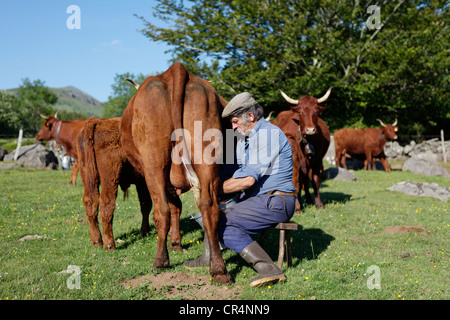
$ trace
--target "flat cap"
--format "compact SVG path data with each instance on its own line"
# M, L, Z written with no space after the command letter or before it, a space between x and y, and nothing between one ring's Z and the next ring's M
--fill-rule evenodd
M237 95L231 99L224 109L222 113L222 118L225 118L231 116L238 115L243 113L248 109L258 104L251 95L251 94L247 92L244 92Z

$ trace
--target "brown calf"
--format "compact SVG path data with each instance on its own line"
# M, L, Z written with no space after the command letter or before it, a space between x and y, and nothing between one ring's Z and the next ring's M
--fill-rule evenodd
M398 129L397 124L397 120L392 124L385 125L381 120L377 119L383 127L379 128L355 129L341 129L335 132L334 136L335 148L335 161L337 167L341 166L347 169L345 161L347 155L354 158L360 159L364 159L364 169L374 169L374 163L375 158L378 158L384 167L386 172L390 172L391 170L388 161L384 152L384 146L386 142L397 139L397 133Z
M142 217L141 234L146 235L150 229L148 217L152 207L152 201L140 167L133 167L127 159L121 143L120 132L121 118L104 119L90 118L86 123L78 138L78 148L80 172L84 188L83 201L90 227L91 240L94 246L103 246L110 251L116 249L112 228L118 185L125 192L131 184L135 184L140 204ZM172 226L171 231L171 248L181 250L181 236L179 230L179 222L180 210L173 210L171 217ZM98 214L99 206L103 230L103 241L98 224ZM101 193L98 191L101 184Z

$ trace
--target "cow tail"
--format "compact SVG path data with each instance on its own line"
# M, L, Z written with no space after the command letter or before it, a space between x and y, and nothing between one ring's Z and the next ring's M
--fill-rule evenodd
M172 116L174 128L175 130L179 129L183 129L183 120L184 107L185 89L188 78L188 73L184 65L179 62L174 64L173 87L173 100ZM183 131L183 143L185 143L185 149L187 152L183 152L182 161L185 168L187 178L193 190L194 198L197 205L200 200L200 184L199 179L192 165L192 158L189 152L190 148L187 144Z
M95 152L95 130L97 123L97 118L90 118L86 123L84 128L84 132L86 141L85 154L85 161L84 165L86 174L86 184L89 191L92 195L96 191L94 186L98 185L99 180L99 176L96 159Z

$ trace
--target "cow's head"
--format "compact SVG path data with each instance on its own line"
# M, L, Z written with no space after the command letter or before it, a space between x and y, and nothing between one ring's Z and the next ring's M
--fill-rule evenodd
M45 116L41 114L40 115L45 121L41 129L38 134L37 133L36 139L40 141L46 141L55 139L57 130L57 124L61 121L57 119L57 117L58 111L54 116L50 115L51 116Z
M396 133L398 131L397 122L398 122L396 118L395 122L391 125L392 124L385 124L379 119L375 119L378 121L379 121L382 127L382 130L384 130L384 134L385 140L387 140L388 141L397 139L398 137Z
M287 102L294 105L291 109L299 114L299 125L301 130L302 136L307 135L313 135L317 133L318 121L318 116L325 108L318 105L327 100L330 94L333 87L330 87L324 96L320 98L316 98L312 96L304 96L297 100L292 99L287 96L283 91L279 90L280 92Z

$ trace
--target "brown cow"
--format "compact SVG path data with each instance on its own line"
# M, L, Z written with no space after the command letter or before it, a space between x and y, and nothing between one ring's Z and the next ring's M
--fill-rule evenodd
M289 98L284 92L280 91L286 101L297 106L291 108L291 110L281 112L278 116L275 125L281 128L288 138L290 142L293 155L294 170L293 171L293 182L296 188L298 203L296 203L296 211L298 212L302 210L301 194L301 190L304 189L307 203L313 203L309 190L309 175L311 175L311 182L314 192L314 203L317 208L322 208L324 207L319 194L320 174L323 169L323 165L322 160L325 155L330 143L330 134L327 124L317 115L325 109L317 104L324 102L329 96L332 88L330 88L324 96L318 99L311 96L304 96L297 100Z
M74 185L76 185L76 180L78 172L78 164L77 160L78 158L76 149L77 137L79 133L86 123L87 119L83 119L72 121L64 121L57 118L57 113L53 116L45 116L41 114L40 115L45 121L41 129L35 138L40 141L46 141L53 140L62 145L67 155L75 159L75 162L73 166L69 182Z
M338 168L341 164L346 170L347 168L345 161L347 155L354 158L360 159L364 159L364 169L374 169L374 163L375 158L379 158L387 173L391 171L388 161L384 152L384 146L386 142L397 139L396 131L398 131L397 118L393 124L385 125L381 120L377 119L383 127L379 128L355 129L341 129L335 132L334 136L335 146L335 161Z
M117 194L118 186L125 192L131 184L135 184L140 204L142 216L141 234L146 235L150 229L148 217L152 207L152 203L142 171L140 167L133 167L128 160L122 146L120 135L121 118L101 119L93 117L88 120L78 136L78 149L80 173L84 188L83 201L90 227L91 240L94 246L103 246L109 250L116 250L112 227L113 216ZM172 211L171 248L181 250L181 236L179 230L179 222L180 210ZM103 230L103 241L98 224L98 212L99 206ZM178 203L181 208L181 201L177 198ZM101 193L98 191L101 184Z
M217 200L220 187L219 168L217 161L208 161L197 158L212 150L215 156L220 156L222 148L218 137L205 142L205 132L209 129L222 130L221 112L226 103L216 92L209 82L188 72L182 64L177 62L162 74L147 78L140 86L136 94L125 109L122 119L122 142L131 163L142 167L149 192L154 203L153 219L158 231L157 251L153 265L156 269L170 266L166 243L169 227L170 208L175 205L171 196L171 190L176 189L178 193L187 191L192 188L196 204L201 213L205 232L208 239L211 253L211 263L210 272L215 282L226 283L231 282L231 278L226 269L219 246L217 230L219 211ZM180 142L173 138L173 134L182 131ZM179 146L185 147L181 154L176 151ZM194 132L194 125L200 126L200 132ZM188 132L193 139L187 139ZM179 157L171 157L172 152Z

